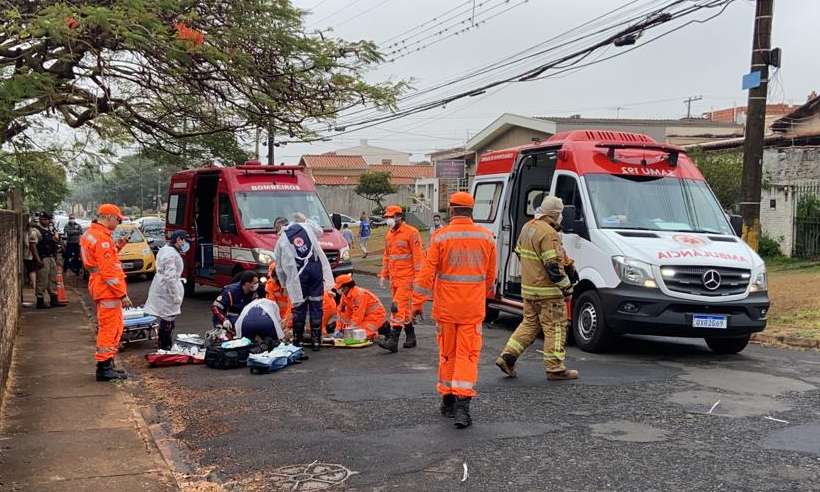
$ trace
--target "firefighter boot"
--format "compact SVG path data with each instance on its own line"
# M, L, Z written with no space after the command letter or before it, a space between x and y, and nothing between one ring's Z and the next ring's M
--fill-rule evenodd
M36 309L47 309L51 307L47 304L46 304L43 297L37 297L36 304Z
M468 427L473 423L470 414L470 397L457 397L454 406L454 424L456 428L461 429Z
M320 351L322 338L321 335L321 327L311 327L311 350L315 352Z
M388 335L379 341L379 346L384 349L392 353L398 352L398 347L399 339L401 332L401 327L394 327Z
M111 363L112 370L116 373L124 376L126 375L126 371L117 367L118 366L115 362L115 359L110 359Z
M417 342L413 323L409 323L404 326L405 334L405 341L403 345L404 348L414 348L417 346Z
M456 398L453 394L449 394L447 395L443 395L441 404L440 409L441 415L450 418L454 418L454 409Z
M127 376L123 373L118 372L113 369L112 360L110 359L106 361L97 362L96 377L96 381L101 382L116 380L122 380L127 379Z
M571 369L566 369L559 372L547 372L547 380L551 381L573 380L578 379L578 371Z
M503 353L496 359L495 363L501 370L511 378L515 378L517 375L514 367L516 362L517 358L511 354Z
M304 325L298 325L294 323L293 328L293 335L292 342L293 346L298 347L302 347L302 342L304 334ZM309 359L309 356L303 353L298 360L303 361Z

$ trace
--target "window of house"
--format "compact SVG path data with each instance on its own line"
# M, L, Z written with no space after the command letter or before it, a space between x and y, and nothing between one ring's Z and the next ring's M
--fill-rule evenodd
M494 222L500 205L503 186L501 182L479 183L475 189L474 195L475 203L473 213L473 218L475 222L479 222L490 223Z
M770 208L772 209L776 209L776 199L770 199Z

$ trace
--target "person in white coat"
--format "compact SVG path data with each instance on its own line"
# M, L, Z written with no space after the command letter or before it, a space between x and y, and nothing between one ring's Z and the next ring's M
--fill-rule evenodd
M175 325L175 318L180 314L184 295L184 279L182 278L184 265L182 257L190 248L189 237L185 231L177 230L172 233L168 243L158 251L156 259L156 274L149 289L148 299L144 307L146 313L157 317L160 321L158 340L159 350L170 350L173 344L173 332Z

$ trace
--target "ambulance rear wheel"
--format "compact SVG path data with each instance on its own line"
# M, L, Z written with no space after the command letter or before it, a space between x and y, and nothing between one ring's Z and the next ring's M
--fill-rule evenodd
M572 319L572 334L576 345L583 351L596 353L605 351L610 345L614 336L607 325L599 296L593 289L584 292L573 302L574 308Z

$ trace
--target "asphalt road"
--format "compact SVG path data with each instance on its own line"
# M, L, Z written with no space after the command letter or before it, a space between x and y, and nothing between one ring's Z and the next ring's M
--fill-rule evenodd
M341 465L352 472L342 485L355 490L694 490L820 490L820 354L751 346L737 356L716 356L700 341L669 339L627 338L613 352L600 356L569 348L568 366L580 370L581 379L573 382L547 382L535 346L520 360L518 379L507 379L492 363L518 321L504 317L493 325L485 327L478 397L473 403L474 426L460 431L438 414L439 397L435 393L437 355L432 324L419 326L420 347L391 355L376 347L358 350L324 350L306 362L269 375L250 375L247 370L219 371L200 366L148 369L141 357L151 346L147 343L130 348L123 354L135 376L129 385L144 403L156 404L178 438L191 448L193 457L203 469L214 469L222 481L233 483L238 490L292 488L285 475L301 471L315 462ZM208 288L185 301L177 332L203 332L210 327L209 304L217 292ZM315 464L302 479L315 475L325 482L301 482L304 487L345 479L346 470L332 467L319 470ZM145 300L149 282L133 282L128 289L136 303ZM373 278L359 275L359 283L381 294Z

